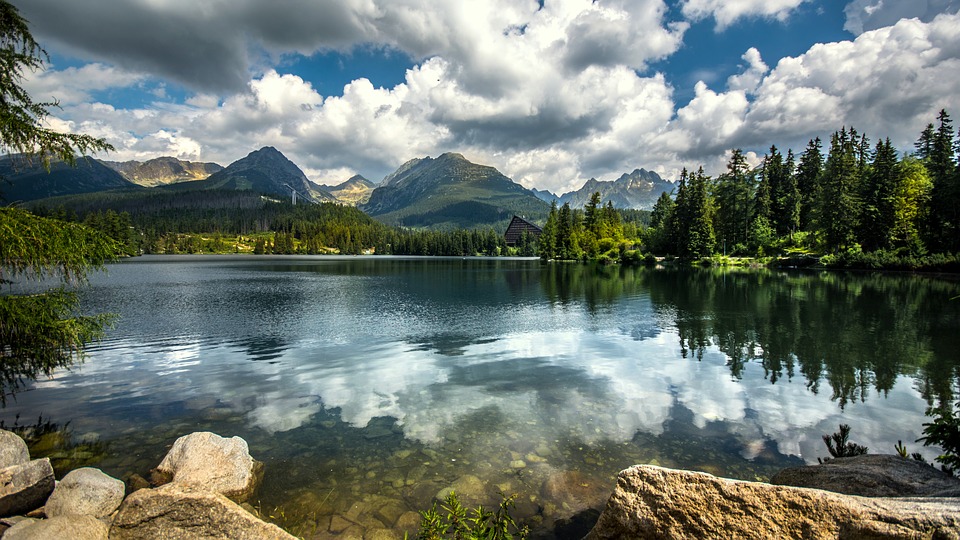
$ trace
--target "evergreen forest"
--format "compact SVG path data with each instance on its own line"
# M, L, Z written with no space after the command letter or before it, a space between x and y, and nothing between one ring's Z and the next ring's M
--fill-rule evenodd
M701 169L682 171L674 195L663 193L651 211L649 227L633 230L618 222L612 208L599 206L596 195L583 210L553 206L540 240L540 256L545 259L594 259L630 262L657 260L638 256L641 252L663 257L729 263L731 257L768 258L785 256L783 264L800 265L819 263L829 266L871 268L960 270L956 254L960 248L960 172L956 158L960 149L949 114L943 109L919 136L913 152L900 156L887 137L872 144L867 136L848 126L833 133L826 148L819 138L812 139L800 155L771 146L759 166L751 168L743 151L733 149L725 172L713 179Z

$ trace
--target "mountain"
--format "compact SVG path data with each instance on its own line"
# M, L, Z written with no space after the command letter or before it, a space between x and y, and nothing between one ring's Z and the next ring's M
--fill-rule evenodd
M539 190L535 188L531 189L531 191L534 195L545 202L549 204L555 201L559 201L559 196L553 193L548 190Z
M599 192L603 203L612 202L615 208L651 209L662 192L670 192L675 188L674 184L663 179L655 172L642 169L635 169L632 173L622 175L615 181L599 181L595 179L588 180L579 190L563 194L558 200L558 204L569 203L571 207L578 208L584 207L595 192Z
M181 182L201 180L208 178L210 175L223 169L221 165L215 163L193 162L180 160L172 157L159 157L145 162L135 161L116 162L100 160L101 163L118 172L129 181L142 186L149 187Z
M299 167L274 148L269 146L253 152L203 180L167 185L162 189L217 190L249 190L286 199L291 198L291 189L296 190L299 198L306 198L313 202L335 202L334 198L316 185L311 183Z
M434 159L429 157L409 161L385 178L379 187L374 190L368 202L359 207L384 223L403 226L446 229L459 227L470 228L481 226L505 226L514 215L526 216L530 220L544 220L549 209L548 205L536 197L533 193L502 174L495 168L471 163L458 153L446 153Z
M49 173L38 160L28 160L20 155L0 156L0 196L5 202L28 201L50 197L122 189L142 189L138 185L131 183L116 171L89 157L77 158L75 167L61 161L51 162Z
M356 206L367 202L376 186L376 185L360 175L356 175L342 183L335 186L320 185L321 188L333 196L339 201L350 206Z

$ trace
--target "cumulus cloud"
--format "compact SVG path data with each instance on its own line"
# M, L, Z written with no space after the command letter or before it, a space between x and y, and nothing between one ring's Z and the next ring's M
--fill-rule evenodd
M62 105L91 102L93 92L109 89L122 88L136 84L146 79L143 75L129 72L110 66L99 63L93 63L78 67L72 67L61 70L51 69L26 74L23 86L36 101L57 101Z
M126 53L116 40L110 49L117 62L42 73L29 82L40 95L56 90L65 107L54 119L66 128L106 137L119 149L110 159L141 159L154 150L227 164L266 144L276 146L320 183L334 183L329 176L357 172L376 182L408 159L457 150L476 162L494 166L525 186L562 192L577 188L588 178L611 179L640 166L674 180L680 168L703 165L710 175L722 171L730 148L763 152L770 144L801 149L809 138L826 135L843 125L854 125L872 137L890 136L900 148L907 148L940 108L960 108L960 81L943 73L956 73L960 56L959 16L942 13L928 22L910 18L844 42L817 44L802 54L767 65L757 47L743 53L741 71L722 82L703 80L688 103L675 103L674 89L662 73L649 73L649 63L667 57L680 46L687 25L666 22L664 2L592 1L456 3L349 1L324 14L338 26L312 36L295 24L286 36L272 26L290 15L271 16L247 1L224 3L220 12L200 8L192 17L210 23L191 54L192 70L207 69L206 63L234 63L242 86L224 91L225 68L214 66L216 84L193 78L177 64L160 68L139 56L153 53L116 28L100 28L110 39L135 41ZM322 95L308 79L267 67L251 77L256 48L267 54L350 46L360 43L395 48L417 59L400 83L384 89L361 77L332 95ZM179 103L158 103L128 110L90 101L100 91L148 82L156 86L157 76L189 82L196 93ZM728 23L745 16L787 17L800 1L716 3L692 0L682 6L690 18L712 15ZM177 1L124 5L122 19L150 9L160 25L177 23ZM206 54L205 40L218 42L234 55L220 58ZM95 46L81 44L81 27L58 35L60 40L77 40L82 51ZM38 0L22 6L26 12L56 5L55 0ZM300 14L307 19L319 13L305 4ZM237 24L228 32L220 30L220 18ZM42 18L38 28L62 24ZM91 1L93 12L107 8Z
M837 129L840 124L853 125L873 137L890 136L898 146L907 147L918 135L920 130L942 108L953 110L960 106L960 81L955 77L944 77L943 73L955 73L960 66L960 35L955 30L960 21L957 15L941 15L928 24L915 19L900 20L896 25L860 34L855 41L816 45L804 54L794 58L784 58L762 82L745 121L755 138L778 139L790 133L806 137Z
M905 18L917 18L924 22L929 22L942 13L956 13L960 8L960 0L912 0L907 2L891 0L853 0L844 7L845 20L844 29L856 35L869 31L892 25Z
M711 16L715 19L717 31L722 31L741 18L752 17L763 17L772 18L782 21L787 19L792 11L808 0L683 0L682 11L684 15L693 20L701 20Z

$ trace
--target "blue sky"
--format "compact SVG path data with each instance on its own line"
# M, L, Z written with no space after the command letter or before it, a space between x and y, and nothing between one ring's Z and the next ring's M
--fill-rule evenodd
M606 180L643 166L673 180L680 168L702 166L711 174L722 172L729 150L740 147L757 161L771 144L800 151L812 136L826 137L844 125L853 125L873 139L888 136L904 151L941 108L960 111L960 0L565 0L559 1L471 0L206 0L13 0L51 56L50 66L26 82L35 99L58 98L62 106L51 117L52 127L106 137L118 150L103 158L144 160L162 155L227 164L264 145L276 146L318 183L337 183L357 172L376 182L409 159L456 150L475 162L492 165L525 186L561 192L577 188L590 177Z

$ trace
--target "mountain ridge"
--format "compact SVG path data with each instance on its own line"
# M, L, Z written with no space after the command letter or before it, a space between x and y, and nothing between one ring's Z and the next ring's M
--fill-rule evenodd
M141 162L134 160L121 162L104 160L97 161L118 172L130 182L146 187L151 187L182 182L207 179L210 175L225 168L217 163L207 162L191 162L168 156L162 156Z
M428 157L409 160L392 173L386 176L380 186L374 190L368 202L359 208L384 223L412 227L439 228L470 228L509 221L515 215L526 215L534 219L544 219L548 210L547 205L527 189L505 176L493 167L471 163L460 153L448 152L434 158Z

